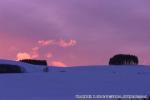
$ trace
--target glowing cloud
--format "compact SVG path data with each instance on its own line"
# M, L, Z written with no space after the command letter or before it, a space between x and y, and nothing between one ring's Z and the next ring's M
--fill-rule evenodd
M39 51L40 47L35 47L33 48L32 49L31 58L34 59L39 57Z
M37 51L41 48L37 47L32 48L32 51Z
M52 61L51 64L53 66L64 67L68 66L67 65L60 61Z
M76 40L67 40L69 41L64 40L60 40L58 44L59 46L64 48L72 46L74 46L78 43L77 42Z
M36 45L37 46L35 46L29 50L31 51L29 52L21 52L17 53L16 58L17 60L28 59L36 59L44 56L46 60L47 59L51 58L53 57L53 53L49 52L47 52L41 55L41 49L46 49L47 51L47 46L57 46L63 48L71 47L76 45L77 43L77 41L72 39L68 40L61 39L59 40L39 40ZM58 61L53 61L52 60L51 65L55 66L66 67L66 64L62 63L64 62Z
M45 46L52 45L54 44L54 40L39 40L38 42L41 46Z
M70 40L66 40L63 39L59 40L39 40L38 43L39 44L42 46L55 45L59 46L60 47L66 48L67 47L75 46L77 43L77 41L72 39Z
M46 58L49 58L53 57L53 54L50 52L46 54Z
M36 52L32 52L31 58L34 59L39 57L39 54Z
M31 59L31 55L25 52L19 52L17 55L17 60L30 59Z

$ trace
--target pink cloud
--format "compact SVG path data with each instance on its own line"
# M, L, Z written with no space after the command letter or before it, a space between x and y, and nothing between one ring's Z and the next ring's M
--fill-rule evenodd
M39 54L36 52L32 52L31 54L26 52L19 52L18 54L17 52L16 58L17 60L30 59L35 59L39 57Z
M58 43L59 46L64 48L74 46L78 43L77 42L76 40L71 40L73 39L67 41L65 40L60 40Z
M31 59L31 55L29 53L23 52L19 52L16 57L17 57L17 60L30 59Z
M39 53L35 52L32 52L31 58L34 59L38 58L39 57Z
M64 48L74 46L77 44L77 41L72 39L68 40L61 39L59 40L39 40L38 43L39 44L42 46L56 45Z
M56 46L60 47L65 48L69 47L74 46L77 44L77 41L72 39L67 40L63 39L59 39L61 40L40 40L37 42L38 44L29 50L32 52L29 52L17 53L17 60L26 59L35 59L40 58L44 56L46 60L47 59L54 57L55 58L54 56L54 55L56 55L51 52L47 52L41 53L42 51L46 49L47 51L47 46ZM51 61L53 62L49 61L51 62L50 64L54 66L59 66L64 67L67 65L63 63L64 62L58 61Z
M51 64L53 66L64 67L68 66L67 65L60 61L52 61Z
M39 40L38 42L41 46L45 46L52 45L54 44L54 40Z
M50 52L45 55L47 59L48 58L52 58L53 56L54 55Z
M31 50L31 52L21 52L17 53L16 58L17 60L28 59L35 59L39 57L39 49L41 48L37 47L33 47Z
M37 47L34 47L33 46L32 51L37 51L41 48Z
M38 46L32 48L31 57L33 59L35 59L39 57L39 53L40 47L36 47Z

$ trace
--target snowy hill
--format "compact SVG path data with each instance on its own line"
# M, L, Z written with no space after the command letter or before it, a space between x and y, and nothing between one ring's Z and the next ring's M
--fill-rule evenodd
M49 67L49 72L45 72L39 71L40 67L40 66L36 67L38 66L18 62L12 61L2 61L1 59L0 63L18 64L23 67L28 68L28 73L10 74L1 74L0 77L0 100L82 100L80 99L76 99L74 95L150 95L150 66L145 66L139 65L141 66L132 66L128 65L124 66L85 66L65 68L53 67Z
M4 64L17 65L22 68L25 69L26 74L27 73L33 72L31 73L35 72L39 72L43 71L44 66L40 66L36 65L37 66L30 64L17 61L5 60L0 60L0 64Z

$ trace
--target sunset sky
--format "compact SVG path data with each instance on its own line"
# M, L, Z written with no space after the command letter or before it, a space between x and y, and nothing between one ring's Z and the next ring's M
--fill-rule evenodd
M122 53L127 53L134 54L138 56L140 60L140 64L150 64L150 4L150 0L0 0L0 58L3 59L17 60L25 58L40 59L46 59L50 65L63 66L92 65L107 64L109 60L109 58L115 54Z

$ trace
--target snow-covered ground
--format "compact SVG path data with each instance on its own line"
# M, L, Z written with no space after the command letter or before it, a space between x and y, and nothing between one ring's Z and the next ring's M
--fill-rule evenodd
M7 63L11 64L11 63L19 65L24 67L28 69L27 72L29 73L7 74L1 74L0 77L0 100L77 100L74 95L150 95L150 66L143 66L141 65L137 66L133 65L119 66L85 66L75 67L65 68L53 67L49 67L49 72L43 72L39 70L44 66L38 66L23 63L19 63L14 61L5 61L1 60L0 63ZM90 99L85 99L86 100L92 100ZM83 100L83 99L79 99L79 100ZM95 100L99 100L101 99L97 99Z

